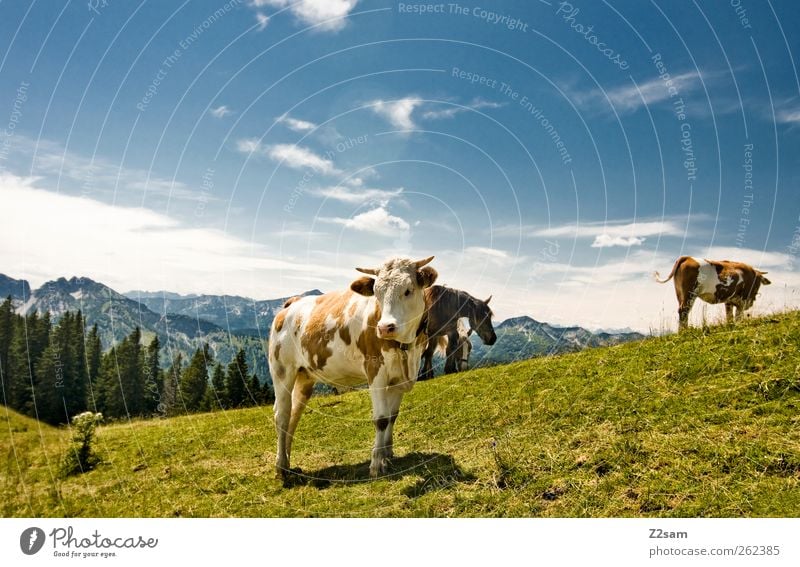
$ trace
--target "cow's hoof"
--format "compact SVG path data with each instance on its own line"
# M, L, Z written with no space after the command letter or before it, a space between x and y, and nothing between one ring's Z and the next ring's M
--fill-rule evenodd
M374 479L382 477L387 475L389 471L390 461L388 458L382 458L380 462L375 464L371 464L370 469L370 477Z

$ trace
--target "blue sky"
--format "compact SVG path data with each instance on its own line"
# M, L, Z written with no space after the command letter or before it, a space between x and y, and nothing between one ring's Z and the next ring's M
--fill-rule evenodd
M744 260L770 272L773 283L756 303L762 311L798 306L800 82L794 59L798 52L798 13L792 2L516 2L405 3L362 0L123 2L94 0L88 3L1 2L0 13L0 198L7 218L0 228L0 272L39 283L58 276L86 275L123 290L140 289L239 294L262 299L316 287L327 291L348 285L356 265L375 265L390 255L435 256L440 281L492 299L499 318L523 314L555 323L642 330L675 327L673 288L653 283L652 271L667 273L679 254Z

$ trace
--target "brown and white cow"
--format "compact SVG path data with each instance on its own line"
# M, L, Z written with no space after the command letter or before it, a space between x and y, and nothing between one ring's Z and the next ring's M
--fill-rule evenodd
M415 385L422 353L428 344L425 329L426 307L423 290L433 284L438 272L427 265L434 257L418 261L402 258L389 260L377 269L355 269L371 276L356 279L347 290L291 299L274 319L269 340L269 360L276 398L274 409L277 443L276 471L281 478L289 472L292 439L315 382L323 382L339 390L368 384L371 396L376 434L371 456L370 473L373 478L385 472L393 455L392 432L403 395Z
M725 303L727 322L734 321L734 306L736 310L735 320L739 319L744 311L752 307L761 285L768 285L772 282L763 276L768 272L759 271L747 264L726 260L720 261L700 260L687 256L682 256L675 263L669 276L662 281L657 271L656 280L660 283L665 283L674 278L674 284L679 305L679 330L688 327L688 316L694 302L697 297L710 304Z

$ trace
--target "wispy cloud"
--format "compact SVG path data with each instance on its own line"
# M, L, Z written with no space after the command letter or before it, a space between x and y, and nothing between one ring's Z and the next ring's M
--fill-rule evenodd
M0 200L3 204L4 219L0 226L0 264L36 285L58 276L82 275L100 280L116 289L168 289L183 293L233 293L262 298L296 292L296 283L281 288L277 283L286 275L297 277L329 277L346 281L353 274L352 270L319 264L311 259L280 258L268 247L219 230L187 225L172 217L143 208L114 206L90 198L67 195L41 188L45 180L0 173ZM273 282L269 289L264 289L263 281Z
M475 98L468 104L461 106L447 106L444 108L425 111L421 116L426 119L449 119L461 113L471 110L477 110L489 108L498 108L502 107L506 104L489 101L479 98Z
M16 135L12 149L15 164L21 167L27 162L32 163L26 172L34 176L57 182L59 187L63 189L71 182L85 196L99 195L120 197L133 192L138 193L146 192L148 197L165 197L182 200L218 200L217 197L193 189L183 182L160 176L154 172L132 167L126 167L102 157L87 157L76 152L65 150L61 144L47 140L33 140L22 135ZM11 170L21 174L22 170Z
M250 6L257 9L265 7L286 8L299 20L309 25L318 25L318 29L326 31L339 31L347 24L347 17L357 4L358 0L251 0Z
M209 112L213 117L221 119L229 115L233 114L233 112L230 108L225 105L222 105L215 108L212 108Z
M372 202L376 202L384 206L391 200L400 196L404 192L402 188L388 190L369 188L356 190L346 187L338 186L309 189L308 193L316 196L351 204L362 204Z
M590 247L599 248L618 246L627 247L642 245L646 237L655 236L683 236L686 227L676 220L652 220L639 222L597 222L581 224L567 224L546 228L540 228L529 231L529 236L553 238L551 237L595 238Z
M776 112L775 117L776 121L780 123L789 124L800 124L800 109L784 109Z
M297 132L307 132L315 129L318 126L312 122L300 119L296 119L284 114L276 119L276 122L283 124L290 129Z
M590 247L596 248L615 247L615 246L624 247L639 246L644 243L645 238L641 237L635 237L613 236L606 233L596 236Z
M310 170L326 175L341 175L343 172L335 166L332 160L317 154L305 147L292 144L282 144L264 145L257 139L251 138L237 140L236 145L237 150L243 153L264 155L293 169Z
M267 26L269 24L270 18L261 12L257 12L255 16L258 24L256 31L260 32L264 30Z
M584 91L577 90L573 87L564 87L565 92L581 107L586 108L607 110L609 103L617 112L626 113L632 113L646 106L656 105L671 98L670 88L660 76L643 82L635 84L628 84L604 90L599 88L594 88ZM712 74L701 75L698 71L691 71L671 76L672 85L682 96L699 88L702 83L701 79L707 81L713 78Z
M337 224L353 230L375 234L388 237L401 238L407 237L411 227L409 223L400 217L390 214L383 205L369 211L356 215L352 218L324 217L320 218L320 221L333 224Z
M375 100L370 103L373 111L387 120L394 126L401 130L411 130L416 129L416 125L412 119L412 115L415 109L423 103L421 99L410 96L397 100Z

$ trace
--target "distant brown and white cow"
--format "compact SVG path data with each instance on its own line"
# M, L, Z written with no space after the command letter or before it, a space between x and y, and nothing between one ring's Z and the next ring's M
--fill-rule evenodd
M292 439L315 382L323 382L339 390L369 384L376 434L371 456L370 473L373 478L385 472L393 455L392 432L403 395L416 383L421 356L427 345L425 321L426 307L423 290L433 284L438 272L427 265L434 257L418 261L401 258L389 260L377 269L355 269L371 276L356 279L347 290L289 300L273 321L269 344L269 359L276 397L274 408L277 443L276 471L281 478L289 472Z
M725 303L727 322L734 321L734 306L736 310L735 319L739 319L744 311L752 307L761 285L768 285L772 283L764 276L767 272L758 271L748 264L726 260L720 261L700 260L687 256L682 256L675 263L669 276L662 281L657 271L656 278L659 283L665 283L674 278L674 284L679 305L679 330L688 326L688 316L694 302L697 297L710 304Z

